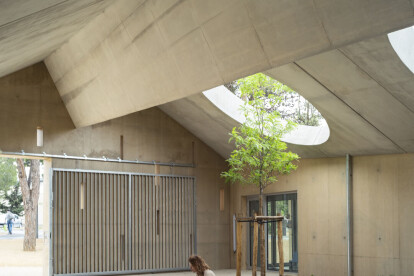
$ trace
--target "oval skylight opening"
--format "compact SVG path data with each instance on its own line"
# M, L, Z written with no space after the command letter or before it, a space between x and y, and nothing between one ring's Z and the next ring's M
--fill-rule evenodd
M414 72L414 26L400 30L388 34L389 40L393 48L403 63L408 67L413 74Z
M321 115L317 125L310 126L301 124L293 131L287 135L283 137L283 141L291 144L312 146L310 145L320 145L328 140L330 133L328 125L323 117ZM238 122L242 124L245 120L244 116L240 110L240 106L242 106L245 102L234 93L224 86L220 86L204 92L203 93L213 104L223 112ZM302 97L301 96L300 101L306 101L306 104L311 104Z

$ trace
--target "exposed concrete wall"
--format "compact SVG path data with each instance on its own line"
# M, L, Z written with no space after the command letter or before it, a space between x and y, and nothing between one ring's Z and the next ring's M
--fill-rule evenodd
M414 248L411 235L414 231L414 224L411 218L414 210L414 173L412 169L414 165L414 154L409 154L395 155L353 157L353 169L354 257L354 275L414 275ZM305 159L300 161L298 170L287 176L282 176L277 183L269 186L265 190L266 194L282 193L296 191L298 196L298 227L299 275L347 275L346 205L345 158L325 158L323 159ZM256 186L249 186L241 187L235 184L231 189L231 213L241 213L246 216L246 197L258 193ZM244 266L246 265L246 254L247 224L244 228L243 258ZM231 266L235 267L235 255L233 255Z
M414 208L414 154L398 155L354 158L354 227L355 237L354 241L355 253L355 269L356 275L414 275L414 246L412 236L414 232L414 223L412 219Z
M0 149L4 152L16 152L22 150L26 152L46 152L50 154L63 154L93 157L117 158L120 154L120 136L123 135L124 145L124 159L184 163L193 163L193 157L196 168L161 167L160 173L170 174L191 175L196 176L197 186L197 215L198 253L204 256L212 268L228 268L230 263L228 234L230 230L229 225L229 188L218 175L225 169L224 159L159 109L154 108L89 127L75 129L55 87L43 63L40 63L0 79ZM52 161L52 167L155 173L155 168L151 165L129 165L113 163L91 162L56 159ZM39 124L44 130L44 148L36 148L36 128ZM219 194L221 188L225 189L225 211L219 212Z

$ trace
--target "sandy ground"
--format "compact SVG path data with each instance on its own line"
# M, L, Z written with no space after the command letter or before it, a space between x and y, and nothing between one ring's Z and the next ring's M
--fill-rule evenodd
M36 243L36 251L32 252L27 252L23 251L23 238L19 236L19 231L13 231L14 233L12 236L8 236L7 232L3 231L3 229L0 229L0 276L22 276L26 275L35 276L42 276L43 268L42 269L43 255L43 240L38 239Z
M37 240L36 251L32 252L27 252L23 251L23 239L11 239L7 240L3 238L0 242L0 267L4 267L6 266L11 267L15 266L22 267L41 267L43 260L43 240Z
M28 275L33 276L42 276L42 273L43 271L41 267L0 267L0 276L24 276Z

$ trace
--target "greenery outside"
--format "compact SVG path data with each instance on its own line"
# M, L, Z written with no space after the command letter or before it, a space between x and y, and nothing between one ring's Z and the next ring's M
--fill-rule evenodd
M0 213L5 214L9 210L14 214L21 216L23 209L23 201L19 183L17 176L17 171L14 159L10 158L6 158L0 157Z
M285 120L289 120L301 125L314 126L319 126L324 119L317 109L297 92L286 85L262 73L257 73L257 74L241 79L223 85L240 98L245 99L245 98L242 94L240 86L244 83L252 81L258 78L266 79L266 84L262 87L266 101L269 97L269 95L273 95L279 98L281 100L276 102L272 101L272 104L267 104L266 109L270 112L274 112L275 110L279 113L281 118Z

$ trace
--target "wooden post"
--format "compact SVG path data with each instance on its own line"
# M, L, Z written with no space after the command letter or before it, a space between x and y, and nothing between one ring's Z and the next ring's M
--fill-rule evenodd
M253 241L253 257L252 272L252 276L256 276L257 266L257 260L258 242L258 225L259 225L257 221L252 222L254 223Z
M284 265L283 246L283 233L282 224L283 220L278 220L280 221L277 221L278 242L279 261L279 276L283 276L284 274Z
M261 268L261 276L265 276L266 274L267 267L266 266L266 260L265 243L266 239L265 238L265 225L266 224L262 223L260 225L260 244ZM260 221L263 222L263 220Z
M236 272L236 276L241 276L241 245L242 227L242 222L237 221L237 231L236 236L237 250L237 260L236 267L237 271Z
M276 220L278 223L278 239L279 255L281 256L280 261L281 265L279 275L283 276L284 271L283 254L282 228L283 216L258 216L255 214L254 218L248 217L244 218L240 217L237 220L237 224L236 241L237 245L236 252L237 250L236 263L236 276L241 276L241 240L242 226L242 222L254 222L253 246L252 273L253 276L256 276L257 270L257 253L259 241L259 222L260 220L260 235L262 240L264 240L264 222L270 220ZM266 258L262 256L261 263L261 276L266 276ZM265 250L264 245L261 243L260 249L261 255Z

